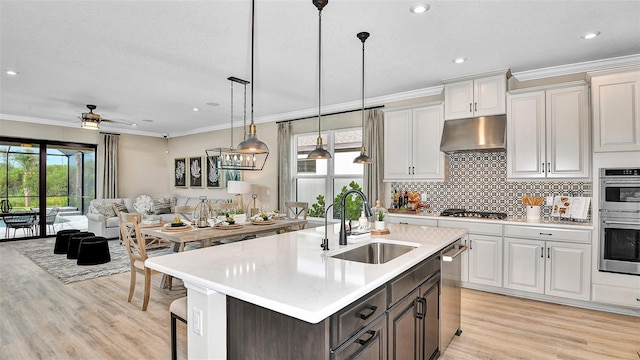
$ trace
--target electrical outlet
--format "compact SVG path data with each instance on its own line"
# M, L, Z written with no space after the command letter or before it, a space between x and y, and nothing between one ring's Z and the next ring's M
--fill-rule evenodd
M554 197L552 196L547 196L546 199L546 205L548 206L552 206L554 201Z
M193 332L201 336L203 336L203 323L202 325L203 317L203 312L201 309L195 308L193 310Z

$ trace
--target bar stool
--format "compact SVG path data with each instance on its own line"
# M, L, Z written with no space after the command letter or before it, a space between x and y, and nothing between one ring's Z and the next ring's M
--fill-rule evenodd
M176 319L180 320L186 324L187 322L187 298L186 296L173 301L170 306L171 320L171 352L172 360L177 360L177 348Z
M56 237L56 241L54 247L54 254L66 254L68 250L69 240L70 235L81 231L77 229L68 229L66 230L61 230L57 232Z
M107 263L111 261L108 243L106 238L99 236L89 236L81 239L78 250L77 265L95 265Z
M87 238L85 237L95 236L95 234L91 232L79 232L70 235L69 239L67 255L67 259L77 259L78 255L79 246L82 239Z

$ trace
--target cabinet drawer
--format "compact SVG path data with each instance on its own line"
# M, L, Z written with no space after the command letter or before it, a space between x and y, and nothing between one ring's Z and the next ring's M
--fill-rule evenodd
M346 307L331 317L331 347L335 348L367 326L368 324L386 311L386 286L379 289L368 294L347 307Z
M519 226L511 226L507 225L505 228L505 236L546 240L549 240L580 243L591 243L591 231L587 230L575 230L541 227Z
M387 222L397 224L407 224L425 226L430 226L437 227L437 219L422 218L417 216L410 217L406 216L399 216L387 215Z
M438 255L434 255L422 263L400 275L388 284L389 294L389 308L391 306L408 294L433 275L440 271L440 260Z
M596 284L592 284L592 301L602 303L633 308L640 309L640 289L636 289L605 285Z
M485 223L466 221L444 220L438 219L438 227L456 228L460 228L465 229L471 234L491 235L500 236L502 235L502 224Z
M357 335L335 350L331 350L331 360L354 359L386 359L387 352L386 347L387 340L386 333L387 324L386 323L386 316L379 316L368 328L364 329Z

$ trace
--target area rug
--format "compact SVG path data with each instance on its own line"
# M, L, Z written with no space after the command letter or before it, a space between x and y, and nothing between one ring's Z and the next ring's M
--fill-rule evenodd
M32 243L28 241L20 241L22 244L13 244L17 250L43 269L66 284L84 280L128 272L130 271L130 261L125 247L121 244L118 239L108 241L110 253L111 261L104 264L84 266L77 265L76 259L67 259L65 254L53 254L54 243L52 241ZM163 255L171 253L171 248L148 249L148 257Z

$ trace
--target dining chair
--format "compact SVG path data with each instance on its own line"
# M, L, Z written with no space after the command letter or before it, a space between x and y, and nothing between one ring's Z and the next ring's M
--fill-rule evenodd
M306 220L308 213L308 202L285 202L285 214L288 219L294 219L298 220L301 219ZM299 227L300 230L304 229L305 224L300 224Z
M148 267L144 264L148 257L146 250L146 240L145 236L140 230L141 214L137 214L120 212L120 232L130 259L131 269L131 276L129 293L127 302L131 302L135 291L137 273L144 274L144 295L143 299L142 310L146 311L149 302L151 283L151 276L161 273ZM171 289L171 277L168 277L168 281L169 289Z
M187 324L187 297L185 296L175 300L170 304L171 324L171 356L172 360L177 360L177 331L176 327L177 323L176 320L179 320L186 324Z

